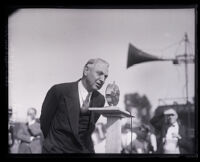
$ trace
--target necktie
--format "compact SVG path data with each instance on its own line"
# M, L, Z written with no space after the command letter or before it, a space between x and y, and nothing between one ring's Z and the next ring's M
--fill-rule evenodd
M90 98L90 93L87 94L89 95L87 95L85 100L83 102L81 109L83 113L88 111L89 106L90 102L89 100Z

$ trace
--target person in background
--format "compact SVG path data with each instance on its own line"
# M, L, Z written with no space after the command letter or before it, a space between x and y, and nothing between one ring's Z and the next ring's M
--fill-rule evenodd
M101 123L97 123L94 131L92 135L92 139L94 144L95 153L105 153L105 149L106 135L105 136L106 132L106 128L104 127L106 127L103 123L99 122Z
M127 153L142 154L146 154L150 153L150 148L153 146L150 146L151 144L148 138L149 133L149 129L146 125L142 124L139 128L138 126L137 135L136 139L133 142L129 144L127 148L124 149L125 152L123 153Z
M122 140L122 146L121 144L122 149L121 153L128 153L129 151L130 150L126 150L130 144L132 139L133 142L136 138L137 136L137 135L134 129L132 129L129 123L126 123L122 128L122 134L121 139L122 137L121 142ZM131 135L132 133L132 137Z
M146 125L148 129L147 141L149 141L149 146L148 144L149 148L149 153L155 153L157 150L157 140L155 135L152 130L152 128L151 128L147 125Z
M11 152L11 148L14 144L15 141L14 136L14 132L13 134L14 130L14 124L11 118L12 118L12 108L9 108L8 113L9 120L8 123L8 140L9 148L9 152Z
M41 151L42 145L41 147L42 133L40 128L40 124L36 119L36 114L37 112L35 108L29 108L27 112L27 123L22 123L18 132L17 131L17 136L19 140L21 140L18 151L18 153L30 153L28 154L35 153L41 153Z
M170 108L166 110L163 112L162 118L161 116L155 116L151 121L152 125L157 129L158 133L157 137L158 149L157 153L170 154L180 154L189 153L191 149L191 145L189 142L189 141L186 136L186 130L184 126L182 125L178 119L178 115L177 112L172 108ZM158 123L160 124L155 124Z

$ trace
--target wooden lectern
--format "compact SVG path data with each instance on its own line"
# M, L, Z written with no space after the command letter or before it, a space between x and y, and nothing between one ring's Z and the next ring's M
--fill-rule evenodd
M106 117L107 117L107 123L106 138L106 142L105 149L106 153L120 153L121 151L121 118L128 117L134 117L129 112L121 110L118 107L114 106L107 106L109 107L99 108L89 108L89 110L102 115Z

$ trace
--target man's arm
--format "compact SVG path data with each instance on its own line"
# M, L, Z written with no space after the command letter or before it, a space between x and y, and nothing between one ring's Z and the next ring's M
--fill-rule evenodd
M35 124L28 126L28 128L32 135L35 136L41 135L42 131L41 133L40 123L36 122Z
M54 115L55 115L58 104L56 93L55 86L53 86L48 92L43 103L41 112L40 121L41 129L43 133L44 137L46 137L48 133L50 128L51 122L53 119Z
M31 141L31 136L25 133L24 131L25 127L24 129L25 126L22 124L21 123L19 131L17 133L17 138L22 141L30 143Z
M103 95L100 95L100 97L98 101L98 103L96 103L95 107L104 107L105 103L105 99ZM94 122L96 123L100 116L100 114L96 113L94 113Z
M181 147L186 151L188 152L186 153L192 153L192 149L193 151L191 140L187 137L186 132L186 128L184 126L180 126L182 127L178 130L180 130L179 134L180 136L178 141L179 145L179 147Z
M101 107L104 107L105 105L105 100L104 96L102 96Z

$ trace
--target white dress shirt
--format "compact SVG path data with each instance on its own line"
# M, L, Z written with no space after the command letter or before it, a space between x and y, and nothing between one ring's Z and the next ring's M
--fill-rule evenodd
M36 121L37 120L32 120L28 122L28 124L29 126L35 123Z
M78 83L78 91L79 95L80 107L82 107L84 101L85 101L88 94L88 92L84 86L83 87L82 81L81 79ZM92 92L90 92L89 101L91 98Z
M171 126L168 129L166 135L164 139L164 153L171 154L179 154L180 152L178 144L178 138L173 135L178 135L179 133L179 126L177 122L175 123Z

